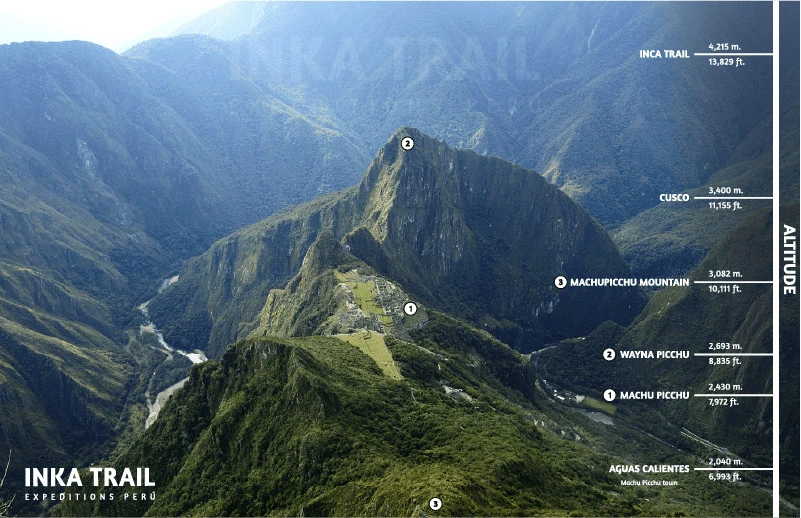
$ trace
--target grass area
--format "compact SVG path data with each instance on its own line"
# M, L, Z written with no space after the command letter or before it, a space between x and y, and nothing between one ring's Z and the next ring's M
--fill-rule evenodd
M392 356L388 349L384 340L384 336L378 333L374 332L363 331L355 334L340 334L335 336L340 339L355 346L375 361L384 374L395 380L401 380L402 377L398 368L395 364Z
M590 408L601 411L609 415L614 415L616 411L616 406L606 402L604 402L588 396L587 395L581 403L583 405Z

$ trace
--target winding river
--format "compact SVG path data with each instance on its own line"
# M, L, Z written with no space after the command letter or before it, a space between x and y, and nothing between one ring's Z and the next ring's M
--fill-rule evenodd
M187 357L194 365L207 361L205 354L199 350L189 352L171 347L166 342L161 331L157 328L150 318L148 306L152 299L139 305L138 308L142 314L143 320L139 330L140 334L145 333L151 333L155 335L161 348L155 348L166 355L162 363L171 360L174 352ZM172 394L186 383L188 377L183 379L160 392L151 400L150 388L156 373L155 369L149 380L145 396L149 411L145 425L146 429L150 427L156 419L160 410ZM179 277L177 275L163 281L158 291L159 295L165 289L177 281Z

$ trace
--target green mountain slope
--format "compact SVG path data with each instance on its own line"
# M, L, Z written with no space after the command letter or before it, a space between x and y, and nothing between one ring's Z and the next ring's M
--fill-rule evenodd
M612 231L612 235L622 254L637 275L648 276L680 276L692 271L723 236L747 215L770 204L770 200L740 200L736 209L707 209L711 200L699 200L686 203L663 203L641 212ZM739 196L771 197L772 175L772 147L770 131L771 117L767 116L752 128L748 135L734 150L725 166L711 175L701 187L684 191L691 196L724 196L727 189ZM782 111L780 115L780 197L783 204L797 200L799 191L798 156L798 103L790 99L782 99ZM798 89L798 74L786 67L782 67L782 91ZM795 26L795 32L782 30L782 38L791 41L799 29Z
M258 220L286 206L309 200L330 191L343 189L356 183L360 172L371 158L350 137L327 120L310 118L242 73L227 44L201 36L184 36L142 43L125 53L125 61L145 79L153 95L176 112L189 130L201 139L214 170L211 183L223 205L222 220L233 220L229 231Z
M327 2L312 5L272 2L260 4L229 4L181 30L190 34L198 32L229 40L230 56L238 71L311 119L328 122L370 152L382 144L383 137L399 126L413 126L454 146L494 155L544 173L606 226L615 226L657 203L659 193L681 191L702 185L712 173L729 164L731 154L759 121L770 113L770 60L750 59L746 68L710 67L705 58L641 60L640 49L685 49L691 53L705 51L713 35L738 44L752 53L771 49L770 30L753 30L771 25L771 12L767 5L749 4L576 3L567 5L547 3L405 3L394 6L361 2L346 4Z
M127 58L86 42L31 43L0 45L0 81L3 85L3 101L0 105L0 317L4 404L0 424L8 433L0 435L0 449L13 451L7 489L22 484L22 466L92 463L108 452L120 437L141 426L144 390L163 359L137 331L140 315L134 307L153 295L159 282L179 261L204 250L220 236L283 207L353 183L367 159L337 133L292 111L247 81L226 79L215 87L228 89L228 98L215 99L209 85L220 79L207 67L187 77L143 57ZM213 62L214 45L205 54L182 48L191 65ZM301 159L287 160L301 144L308 150ZM154 374L156 389L163 380Z
M684 203L666 202L640 213L613 231L613 238L635 273L642 276L662 277L683 276L695 269L703 258L720 240L726 233L749 214L770 205L770 200L739 201L736 208L713 209L708 206L717 200L694 200ZM740 196L769 196L772 183L771 152L769 147L755 159L741 161L714 174L704 186L686 191L692 197L724 196L718 189L740 189Z
M325 191L349 186L367 159L332 130L309 121L268 95L246 79L232 77L219 43L207 38L183 38L162 46L160 55L180 56L171 70L148 58L145 44L135 57L121 57L101 47L81 42L16 44L0 47L0 76L5 86L6 102L0 110L0 124L8 187L24 189L22 193L12 191L8 199L20 199L24 194L46 199L44 193L79 205L105 224L142 231L159 242L172 259L198 253L225 233L259 219L285 205L309 199ZM308 174L288 183L286 176L298 176L306 170L323 176ZM292 152L299 144L307 148L302 157ZM35 177L38 189L28 184ZM288 164L288 157L300 158Z
M555 515L568 513L602 515L651 515L679 512L716 515L758 512L768 502L763 492L746 486L736 489L748 499L731 498L731 488L711 486L702 476L685 480L686 489L622 487L608 465L621 461L592 451L584 441L564 438L572 420L584 418L544 413L529 360L488 336L448 317L434 313L426 326L413 333L415 344L391 339L388 346L404 377L398 381L386 375L360 350L335 338L253 339L233 344L220 359L194 368L189 383L171 399L157 422L118 459L116 466L149 466L157 477L155 502L102 502L93 509L70 503L63 509L80 514L151 515L429 515L428 502L434 496L441 498L443 515ZM705 502L696 496L712 490L722 498Z
M356 257L424 303L467 318L521 350L530 350L546 341L588 331L607 318L623 322L632 319L641 307L642 297L635 289L617 293L601 289L576 297L555 290L555 276L627 276L628 269L602 228L571 200L537 174L497 159L451 148L410 128L398 130L380 152L356 187L280 213L218 242L205 254L188 262L181 271L181 280L154 300L149 310L169 341L187 348L204 348L218 357L227 343L247 335L257 324L256 318L272 289L282 288L298 273L312 243L326 229ZM406 136L414 137L414 149L401 150L399 141Z
M4 309L0 314L0 425L3 431L1 444L11 457L4 489L12 494L23 486L23 469L33 466L82 464L97 460L111 449L124 426L120 421L128 394L136 382L136 366L112 341L83 324L50 317L26 309L37 323L49 327L37 332L6 318ZM50 326L62 329L65 339L49 336ZM29 505L19 499L13 508L18 512Z

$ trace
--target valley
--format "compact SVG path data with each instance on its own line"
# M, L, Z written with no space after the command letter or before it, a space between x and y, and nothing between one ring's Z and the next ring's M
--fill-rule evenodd
M771 3L338 3L233 2L210 11L166 37L144 41L119 54L85 41L0 44L0 447L11 452L7 479L0 488L0 505L11 494L16 516L436 516L764 516L773 514L774 488L766 466L775 466L774 431L780 429L780 515L798 516L798 347L780 347L780 421L769 397L774 392L773 340L797 345L798 298L773 299L769 282L776 266L769 255L775 217L798 226L798 65L783 52L779 122L771 106L771 59L748 57L747 67L713 67L692 52L706 49L712 34L751 52L770 50ZM25 467L147 466L156 483L153 499L100 499L118 487L85 487L67 502L25 501ZM667 286L593 284L592 279L679 279ZM682 59L643 57L644 49L681 49ZM797 45L798 27L791 24L781 30L782 45ZM710 459L752 469L709 471ZM705 196L743 196L730 205ZM781 209L770 200L779 185ZM654 350L682 353L654 358Z
M151 301L147 301L137 306L142 315L143 322L139 327L139 334L148 333L154 335L163 350L159 349L167 356L159 366L163 367L174 362L174 352L185 357L194 365L207 361L205 354L199 350L188 352L170 347L164 340L163 335L155 326L151 320L147 308ZM159 411L170 396L184 385L188 378L186 377L161 391L151 398L151 392L157 373L155 369L148 382L144 395L149 413L145 422L145 430L157 419ZM158 290L157 294L178 281L179 275L164 280Z

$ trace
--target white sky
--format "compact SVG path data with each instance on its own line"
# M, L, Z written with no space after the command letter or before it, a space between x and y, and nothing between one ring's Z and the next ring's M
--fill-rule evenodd
M141 40L146 35L150 37L167 35L185 22L225 2L225 0L137 0L133 2L114 0L0 0L0 44L32 40L41 41L83 40L96 43L116 51L123 51L133 42Z

